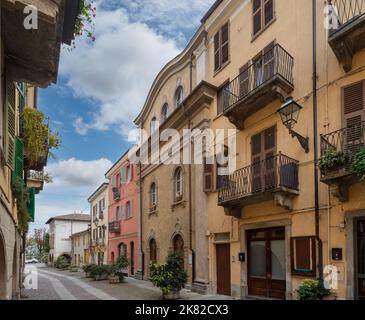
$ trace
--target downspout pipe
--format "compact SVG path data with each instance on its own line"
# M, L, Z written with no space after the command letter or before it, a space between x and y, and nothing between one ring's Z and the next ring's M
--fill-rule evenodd
M320 220L319 197L319 178L317 165L318 161L318 107L317 84L317 55L316 57L317 49L317 17L316 0L312 0L312 41L313 73L312 77L313 83L313 117L314 139L314 183L315 207L315 230L316 240L318 244L318 274L320 279L323 279L323 245L322 241L320 237Z
M145 255L143 249L142 242L143 228L142 224L143 210L143 205L142 196L143 188L142 169L142 164L140 160L139 162L139 181L140 193L139 197L140 213L140 222L139 220L140 228L140 237L139 241L140 241L141 260L142 275L142 279L144 278L145 260ZM143 127L143 118L142 116L141 123L141 130Z

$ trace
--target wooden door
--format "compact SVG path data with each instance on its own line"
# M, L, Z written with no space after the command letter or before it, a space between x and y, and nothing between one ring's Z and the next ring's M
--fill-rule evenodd
M365 81L363 81L351 85L347 87L343 88L343 126L347 128L346 135L343 140L344 145L343 150L349 152L353 154L359 151L364 145L365 139L364 135L365 133L364 126L365 116L364 97L365 91L364 87Z
M249 295L266 297L270 298L285 299L286 286L285 251L285 228L272 228L268 229L252 230L247 233L248 263L248 291Z
M355 279L356 277L357 295L357 299L365 300L365 219L357 220L356 231L356 272Z
M276 184L276 162L274 157L276 152L276 127L274 126L252 137L251 144L252 166L252 193L262 192L274 188Z
M216 258L217 280L217 294L231 296L231 282L230 259L230 244L216 244Z

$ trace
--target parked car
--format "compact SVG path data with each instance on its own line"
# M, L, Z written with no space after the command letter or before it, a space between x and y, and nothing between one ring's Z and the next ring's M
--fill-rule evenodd
M27 264L35 264L40 262L36 259L34 257L33 259L29 259L24 262Z

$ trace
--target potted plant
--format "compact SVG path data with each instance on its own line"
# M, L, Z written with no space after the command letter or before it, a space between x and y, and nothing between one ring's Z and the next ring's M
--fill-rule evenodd
M184 286L186 282L187 278L187 274L183 269L183 259L177 254L173 253L168 256L165 264L151 263L150 268L150 279L152 283L156 286L161 289L162 293L163 299L175 300L180 298L180 291Z
M119 257L116 263L116 264L111 267L111 272L109 276L109 283L113 284L118 283L120 283L124 281L124 271L127 267L128 269L129 262L126 256L124 255L123 255Z
M323 281L324 280L318 279L307 279L302 282L297 291L300 300L322 300L330 296L331 295L331 291L330 290L325 288Z
M365 149L363 149L361 150L355 154L352 160L352 172L358 176L361 181L364 181L365 179Z
M345 170L344 166L349 163L349 158L348 154L342 151L339 151L334 148L328 148L318 162L318 166L321 171L324 175L330 175L339 174L341 170Z
M78 272L79 269L77 265L71 265L70 268L70 272Z
M84 265L82 268L85 273L85 277L88 278L92 277L91 276L90 273L92 268L96 266L95 264L87 264L89 265Z
M111 272L111 266L109 265L99 265L101 266L96 266L92 268L90 272L90 276L96 281L108 280L108 277Z
M70 264L69 263L65 257L63 256L59 256L56 261L55 263L55 267L58 269L62 270L66 270L68 269Z

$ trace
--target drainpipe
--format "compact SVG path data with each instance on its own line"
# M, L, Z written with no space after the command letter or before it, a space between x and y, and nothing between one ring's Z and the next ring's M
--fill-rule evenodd
M139 197L140 213L140 241L140 246L141 256L142 262L141 260L142 276L142 280L144 276L144 266L145 268L144 261L144 254L142 244L142 214L143 210L142 205L142 164L143 163L139 162L139 175L140 193Z
M323 245L322 241L320 237L320 230L319 195L319 181L317 164L318 162L318 121L317 117L318 111L317 83L317 59L316 55L317 51L317 25L316 18L317 14L316 5L316 0L312 0L312 31L313 33L312 38L313 72L312 78L313 82L313 116L314 138L314 181L315 203L315 232L316 238L318 245L318 270L319 278L323 280Z

